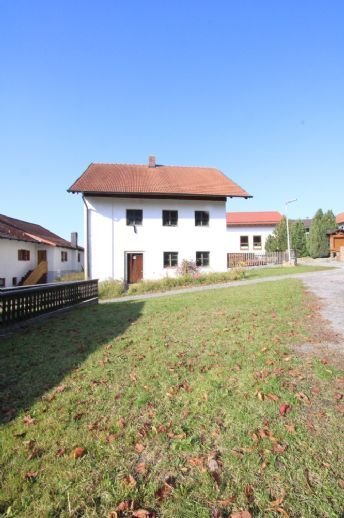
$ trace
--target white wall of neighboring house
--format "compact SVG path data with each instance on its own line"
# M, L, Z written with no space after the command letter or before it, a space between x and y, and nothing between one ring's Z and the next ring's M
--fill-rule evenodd
M83 252L81 251L81 260L79 264L77 260L78 251L74 249L47 246L39 244L23 241L7 239L0 239L0 279L5 279L5 287L11 287L15 285L12 278L16 278L16 282L19 283L29 270L33 270L37 265L37 252L40 250L47 250L47 255L48 269L47 282L52 282L60 275L77 271L82 271L83 265ZM26 261L18 260L18 250L29 250L30 254L30 260ZM61 262L61 250L67 251L68 262Z
M238 253L242 252L257 253L265 251L265 244L268 236L272 233L276 226L276 225L265 226L261 226L255 225L248 226L241 225L243 226L227 226L227 237L226 241L227 247L227 252L232 253ZM248 236L248 240L249 244L248 249L241 249L240 244L240 236ZM262 244L261 249L253 247L253 236L261 236L261 240Z
M226 216L225 201L206 201L162 199L117 198L95 197L86 197L86 203L88 207L88 218L85 212L85 217L88 221L89 267L89 277L104 280L109 278L126 280L126 253L134 252L143 253L143 279L158 279L163 277L176 275L176 268L163 268L163 252L178 252L178 259L179 265L183 259L195 261L197 251L210 251L210 264L203 271L227 271ZM143 209L143 224L136 226L136 231L133 227L126 224L126 209ZM178 210L178 225L174 227L162 226L162 210ZM209 226L195 226L195 210L209 211Z

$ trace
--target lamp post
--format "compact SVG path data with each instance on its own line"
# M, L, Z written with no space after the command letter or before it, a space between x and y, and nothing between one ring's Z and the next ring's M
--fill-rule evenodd
M286 213L286 217L287 235L288 255L289 264L291 264L291 256L290 241L289 224L287 212L287 207L289 204L297 201L297 199L293 199L285 202Z

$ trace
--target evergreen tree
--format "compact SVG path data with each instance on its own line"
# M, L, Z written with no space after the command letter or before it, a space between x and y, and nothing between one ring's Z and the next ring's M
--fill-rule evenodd
M297 257L304 257L308 255L306 236L304 224L302 220L298 220L292 223L290 231L291 235L291 248L296 250Z
M326 233L333 231L336 227L336 223L334 214L331 210L327 211L324 215L322 209L319 209L314 216L310 230L308 242L308 247L309 253L313 258L324 257L328 257L330 252L329 247L329 237Z
M272 234L266 239L265 249L267 252L286 251L288 247L287 244L287 232L286 219L287 218L283 217L279 224L275 228Z

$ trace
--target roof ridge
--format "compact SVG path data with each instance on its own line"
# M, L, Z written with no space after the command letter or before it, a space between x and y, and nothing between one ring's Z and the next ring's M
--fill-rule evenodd
M189 165L167 164L162 164L158 163L153 167L149 167L149 165L147 164L138 164L122 162L92 162L86 169L84 172L86 172L88 168L92 165L108 165L129 166L133 166L146 167L150 169L154 169L158 167L171 167L186 168L209 169L215 170L221 173L225 176L223 172L219 169L213 166L209 166Z

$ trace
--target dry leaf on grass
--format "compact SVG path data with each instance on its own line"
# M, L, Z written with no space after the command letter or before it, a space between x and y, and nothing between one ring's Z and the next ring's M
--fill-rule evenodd
M138 453L142 453L144 451L145 447L142 443L136 443L135 445L135 449Z
M74 459L77 459L83 457L86 453L86 449L82 447L78 447L76 448L75 448L71 455Z
M133 476L129 474L130 475L128 475L122 479L122 482L127 486L133 488L137 485L136 481Z
M25 473L24 478L25 480L30 481L35 481L38 475L38 472L36 471L29 471Z
M284 403L285 404L281 404L279 410L280 416L284 416L291 411L291 405Z

